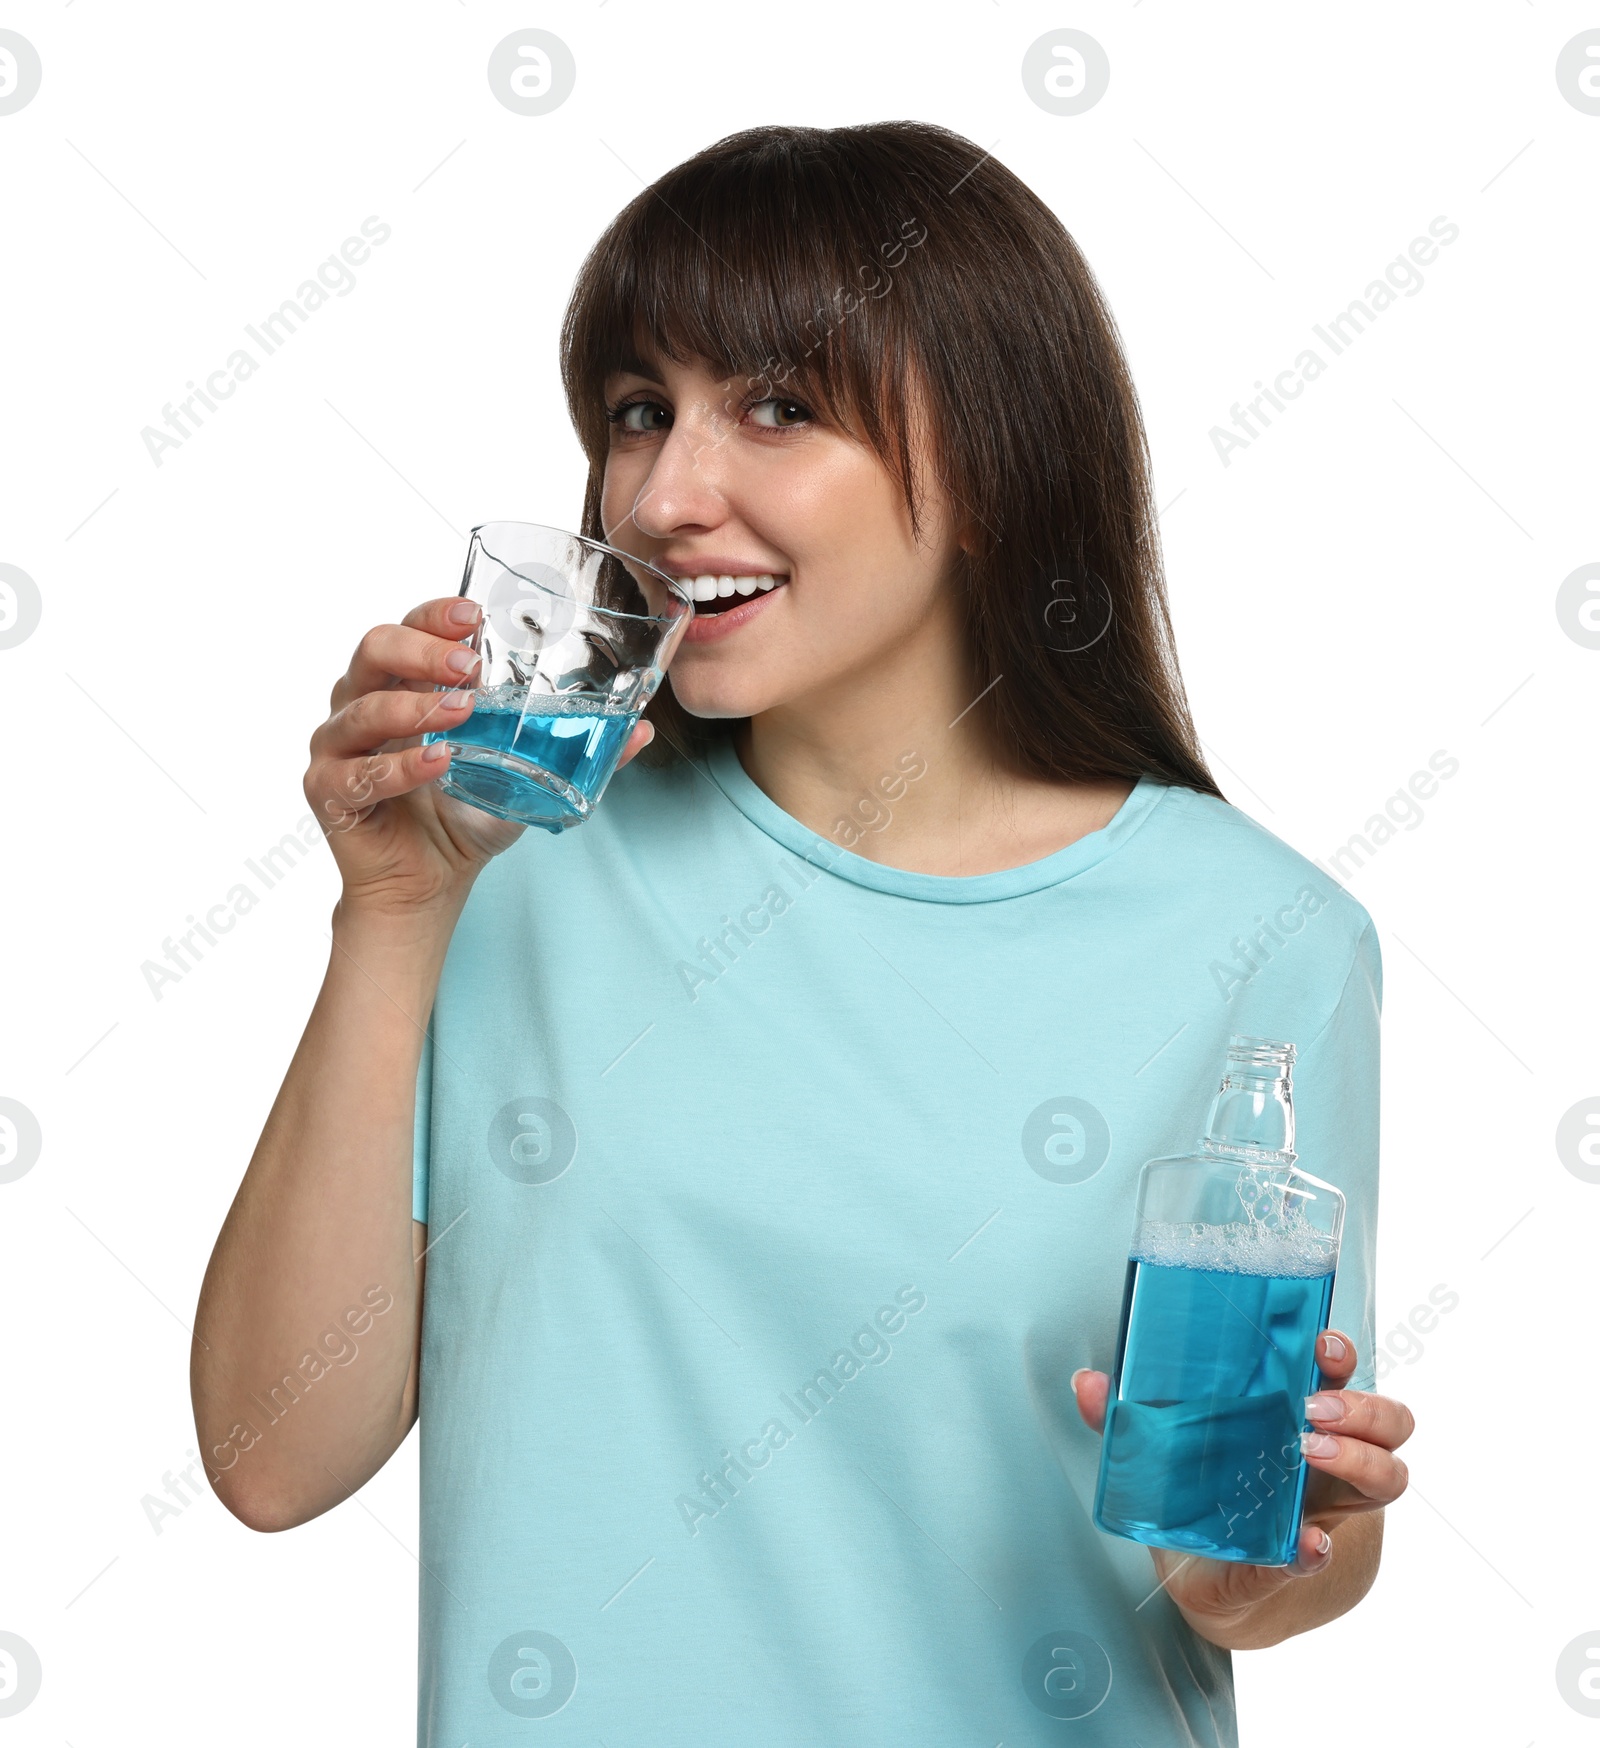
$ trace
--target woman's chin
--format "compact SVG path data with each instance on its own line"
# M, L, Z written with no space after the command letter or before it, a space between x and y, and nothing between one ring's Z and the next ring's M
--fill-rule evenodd
M679 676L675 667L669 675L676 702L691 716L706 720L735 720L754 716L772 707L778 700L771 689L754 687L746 683L737 685L699 684L696 677Z
M727 694L723 692L706 697L698 689L673 690L673 694L691 717L700 717L702 722L737 722L744 717L755 717L771 707L771 699L757 694Z

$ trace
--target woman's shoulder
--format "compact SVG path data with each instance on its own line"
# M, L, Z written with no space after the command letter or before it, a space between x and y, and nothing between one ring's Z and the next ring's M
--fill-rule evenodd
M1154 816L1161 861L1183 885L1232 916L1247 908L1270 925L1277 910L1285 913L1280 929L1317 916L1332 926L1324 932L1337 938L1346 959L1367 936L1376 945L1376 929L1370 913L1322 860L1301 850L1238 806L1218 796L1174 784Z

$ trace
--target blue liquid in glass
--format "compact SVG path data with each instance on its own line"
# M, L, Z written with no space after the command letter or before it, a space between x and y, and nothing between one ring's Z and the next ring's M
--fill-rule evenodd
M1283 1566L1294 1559L1307 1475L1300 1447L1304 1399L1316 1386L1315 1340L1328 1321L1334 1273L1256 1274L1155 1262L1134 1256L1128 1264L1117 1375L1113 1380L1094 1513L1099 1528L1143 1543L1221 1560Z
M424 735L425 743L447 738L456 749L441 787L448 793L501 817L559 831L586 818L603 790L639 717L639 711L614 708L602 699L535 692L510 683L481 693L469 718L454 730Z

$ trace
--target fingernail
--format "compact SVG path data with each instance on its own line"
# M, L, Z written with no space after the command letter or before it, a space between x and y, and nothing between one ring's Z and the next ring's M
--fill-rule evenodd
M450 744L444 741L427 743L423 749L423 762L434 762L447 758L452 750Z
M1324 1336L1324 1351L1327 1358L1333 1361L1339 1361L1345 1359L1347 1350L1344 1341L1338 1336L1327 1332Z
M1069 1379L1069 1385L1076 1393L1077 1380L1091 1370L1091 1368L1085 1367L1080 1367L1072 1373Z
M469 700L470 695L467 691L453 690L440 695L439 703L442 708L449 710L458 709L464 706Z
M476 603L466 600L458 600L448 609L447 618L450 622L463 625L471 625L476 623L480 616L480 610Z
M446 658L445 665L453 672L464 674L471 670L477 663L479 657L474 653L464 649L455 649Z
M1336 1439L1314 1431L1308 1431L1301 1434L1301 1447L1304 1455L1322 1458L1330 1458L1338 1454L1339 1444Z
M1341 1420L1346 1413L1345 1403L1338 1395L1328 1394L1317 1394L1307 1398L1305 1404L1306 1418L1331 1422Z

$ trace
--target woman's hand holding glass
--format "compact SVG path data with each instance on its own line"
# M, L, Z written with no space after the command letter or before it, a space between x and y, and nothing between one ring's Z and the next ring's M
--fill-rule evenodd
M421 735L455 729L471 715L477 655L462 644L477 624L481 610L472 601L450 596L423 603L397 624L375 626L364 635L330 697L331 713L312 735L303 791L328 840L344 882L343 906L406 915L460 899L481 867L516 841L524 829L441 794L434 782L449 766L449 742L421 745ZM649 741L654 730L640 722L619 760L624 765Z

